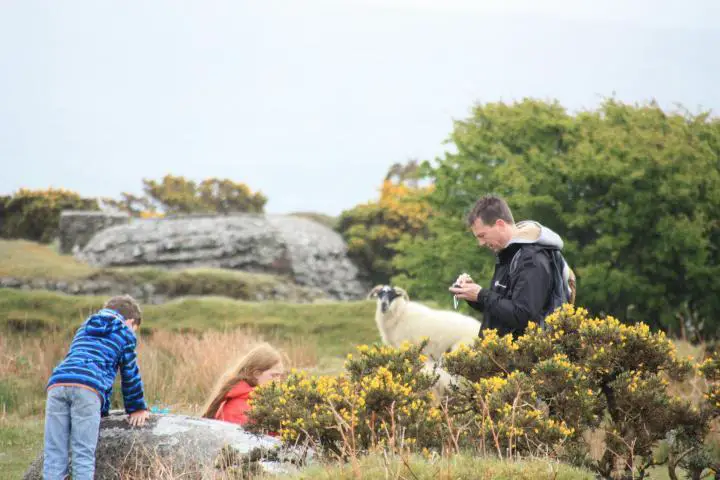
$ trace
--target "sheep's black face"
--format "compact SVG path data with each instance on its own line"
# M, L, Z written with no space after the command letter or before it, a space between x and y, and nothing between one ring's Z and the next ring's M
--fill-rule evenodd
M387 286L383 286L381 290L378 293L378 298L381 303L381 309L382 313L386 313L394 299L400 296L392 287Z

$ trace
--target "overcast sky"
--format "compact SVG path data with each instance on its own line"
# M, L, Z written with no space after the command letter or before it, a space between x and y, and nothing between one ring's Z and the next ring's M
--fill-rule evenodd
M679 102L692 110L720 108L720 0L609 0L315 0L197 1L0 0L0 194L22 188L66 187L87 196L116 196L123 191L141 193L141 178L159 178L168 173L199 179L215 176L241 181L269 196L268 212L316 211L332 214L376 197L383 176L390 164L411 158L430 159L442 154L454 118L464 118L474 102L509 101L527 96L558 100L571 110L596 107L601 98L613 95L624 101L658 100L665 108Z

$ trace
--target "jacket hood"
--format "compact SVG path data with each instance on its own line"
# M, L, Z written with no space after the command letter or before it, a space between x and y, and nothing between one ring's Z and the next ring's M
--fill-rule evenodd
M246 381L241 381L232 388L225 396L226 399L239 398L237 397L243 398L247 398L254 388L254 387L250 386Z
M513 244L536 244L559 249L563 249L564 243L560 236L548 227L544 227L540 223L533 221L521 221L516 224L516 233L510 241L508 245Z
M113 310L107 309L102 309L87 320L84 327L87 334L94 336L107 336L112 333L129 327L127 327L124 322L124 318L118 313Z

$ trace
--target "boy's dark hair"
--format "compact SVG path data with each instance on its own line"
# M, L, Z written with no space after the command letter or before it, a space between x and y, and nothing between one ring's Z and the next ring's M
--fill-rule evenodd
M136 325L140 325L142 321L142 311L137 301L131 295L122 295L120 296L115 296L109 299L105 304L103 308L114 310L119 313L127 320L134 319Z
M489 226L493 224L499 219L511 224L515 223L510 209L505 200L498 196L494 195L485 195L478 200L473 207L467 217L468 226L472 226L479 217L483 224Z

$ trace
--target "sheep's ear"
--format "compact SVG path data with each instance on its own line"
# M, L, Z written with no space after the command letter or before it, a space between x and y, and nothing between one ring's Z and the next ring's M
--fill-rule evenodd
M367 299L371 299L372 298L377 297L378 293L383 287L383 285L376 285L369 293L367 297Z
M407 301L409 301L409 296L408 294L405 290L400 287L394 287L394 291L400 296L401 296Z

